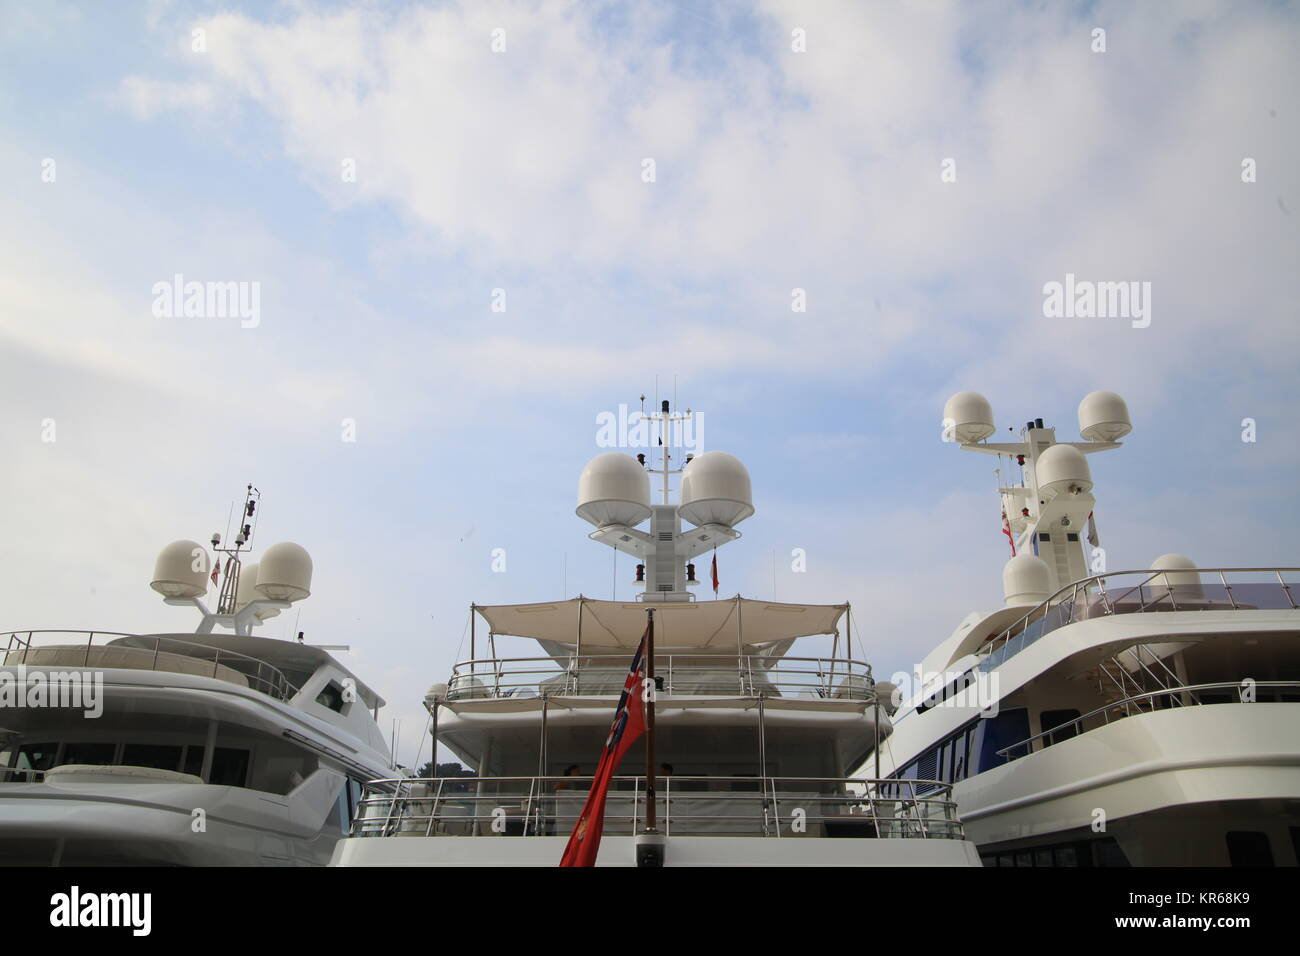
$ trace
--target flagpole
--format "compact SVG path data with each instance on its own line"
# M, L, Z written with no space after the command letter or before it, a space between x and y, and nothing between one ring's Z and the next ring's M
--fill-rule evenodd
M648 617L646 652L646 680L644 697L646 701L646 797L647 803L645 832L657 833L656 806L655 724L654 639L654 608L648 608Z
M645 661L646 675L642 696L645 702L646 766L646 805L645 826L636 837L636 866L641 867L664 867L666 851L666 837L657 829L656 808L655 703L656 686L654 675L654 608L648 608L648 620L645 638Z

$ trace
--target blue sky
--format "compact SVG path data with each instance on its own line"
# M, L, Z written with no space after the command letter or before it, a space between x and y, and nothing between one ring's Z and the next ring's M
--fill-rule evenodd
M784 600L850 601L876 673L909 669L971 609L998 605L1004 548L990 464L938 440L945 396L970 387L990 397L1001 428L1041 416L1074 440L1078 399L1100 387L1126 396L1136 428L1123 450L1093 459L1099 525L1111 567L1143 567L1161 552L1183 551L1205 566L1300 564L1296 551L1300 166L1296 107L1300 38L1295 4L845 4L775 2L753 4L0 4L0 363L8 529L3 596L11 627L186 629L190 620L146 589L156 550L175 537L206 539L249 479L266 493L261 544L296 539L316 557L315 589L300 616L310 640L353 645L349 661L403 720L404 757L423 723L418 697L455 659L469 604L610 595L612 557L572 514L578 470L595 452L595 415L659 390L706 414L705 445L741 456L753 474L757 513L719 556L724 592L771 596ZM1041 287L1070 273L1100 281L1151 281L1153 321L1044 318ZM192 279L260 283L261 321L153 316L151 287L179 272ZM794 547L807 551L807 573L789 570ZM491 572L492 549L506 549L507 573ZM1240 441L1244 417L1257 420L1258 441ZM356 420L357 442L340 441L342 419ZM807 312L790 311L794 288L807 290ZM956 159L956 182L940 180L944 159ZM1256 161L1256 182L1242 182L1242 159ZM288 614L264 631L289 633Z

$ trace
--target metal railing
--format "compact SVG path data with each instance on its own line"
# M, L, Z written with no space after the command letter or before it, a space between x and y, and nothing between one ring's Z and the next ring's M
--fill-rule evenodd
M1149 714L1158 709L1240 702L1245 701L1246 681L1237 681L1176 686L1134 695L1107 704L1079 717L1073 719L995 752L1009 761L1023 757L1047 747L1106 725L1115 720L1139 714ZM1250 681L1254 702L1264 702L1271 698L1280 702L1300 702L1300 681ZM1083 726L1091 720L1092 727Z
M254 657L212 645L170 636L75 630L27 630L1 633L0 666L24 666L51 669L76 668L111 669L115 668L175 672L172 662L160 656L165 653L197 662L194 670L181 672L221 679L221 668L227 668L240 674L251 688L279 700L288 701L300 690L274 665ZM68 660L46 663L39 660L41 650L65 650L81 653L84 646L84 654L78 663L75 653ZM110 663L99 663L100 655L91 655L94 649L140 651ZM113 644L117 638L129 638L131 643ZM69 635L78 637L75 643L69 643ZM27 660L34 655L36 662Z
M965 839L949 785L936 781L850 778L709 777L675 775L658 780L655 811L658 825L667 836L823 837ZM592 777L562 777L398 778L372 781L365 787L352 824L352 837L451 836L568 836L577 823ZM605 807L604 834L628 836L639 832L646 810L645 777L616 775L611 782Z
M1285 581L1283 573L1300 574L1300 568L1214 568L1208 569L1122 571L1092 576L1064 586L979 648L979 653L986 655L979 668L985 671L998 665L1052 631L1072 623L1114 614L1152 612L1223 610L1295 610L1300 607L1293 591L1300 583ZM1229 575L1271 576L1276 581L1229 581ZM1187 583L1193 575L1196 583Z
M20 782L27 783L38 783L43 780L45 771L27 768L0 767L0 783Z
M866 662L845 658L781 657L658 654L655 661L656 679L663 678L659 695L744 697L773 696L870 700L873 686L871 667ZM616 696L622 692L631 656L584 656L564 657L487 658L456 663L448 685L447 700L542 696Z

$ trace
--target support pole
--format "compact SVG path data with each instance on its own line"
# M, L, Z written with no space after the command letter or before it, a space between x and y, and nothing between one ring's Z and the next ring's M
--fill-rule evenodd
M647 696L646 725L646 795L647 803L645 832L657 832L656 805L655 725L654 639L654 608L649 608L648 614L646 654Z
M210 782L211 769L213 764L215 747L219 722L215 720L209 720L206 734L204 752L200 775L205 784Z
M430 729L432 741L431 766L430 778L438 776L437 768L438 768L437 754L438 742L438 718L439 702L435 697L430 708L430 714L431 722Z
M541 696L542 704L539 749L538 777L546 777L547 753L547 727L549 696L544 692Z
M880 781L880 736L879 721L880 711L879 692L878 688L873 687L873 696L874 716L873 721L874 743L873 751L875 763L875 780Z
M580 594L578 604L578 614L576 640L575 661L575 666L581 669L582 635L582 621L584 606L584 600Z

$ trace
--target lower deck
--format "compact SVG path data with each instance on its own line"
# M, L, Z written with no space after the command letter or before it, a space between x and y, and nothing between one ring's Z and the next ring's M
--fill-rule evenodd
M758 837L716 838L701 836L673 836L665 841L664 866L871 866L892 867L981 866L974 844L958 840L921 841L905 839L852 840L777 840ZM346 839L338 842L330 866L557 866L569 837L559 835L525 840L486 840L470 837L419 837L401 840ZM597 866L637 866L635 836L607 836L602 839Z

